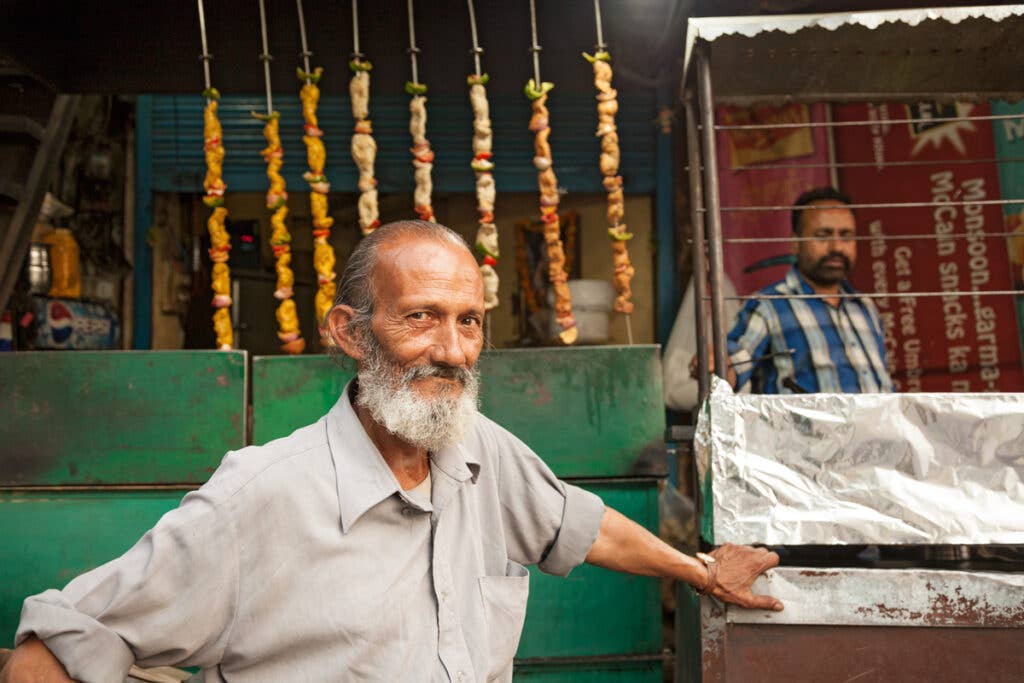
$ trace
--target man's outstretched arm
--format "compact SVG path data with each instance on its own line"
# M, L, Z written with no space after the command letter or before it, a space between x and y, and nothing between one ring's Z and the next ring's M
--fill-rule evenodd
M606 508L597 537L586 558L589 563L620 572L680 580L700 589L707 585L709 576L703 563L676 550L635 522L610 508ZM710 553L717 561L718 568L711 594L720 599L743 607L778 611L783 609L782 603L773 597L753 594L750 587L759 574L780 564L778 555L763 548L726 544Z
M42 641L34 637L30 637L23 642L14 650L0 674L0 683L74 683L63 666L49 650Z

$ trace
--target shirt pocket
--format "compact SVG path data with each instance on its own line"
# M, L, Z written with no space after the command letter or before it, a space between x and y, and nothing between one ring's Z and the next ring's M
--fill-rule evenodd
M490 576L478 577L484 608L488 650L488 681L511 680L512 660L518 646L525 619L529 584L529 573L525 567L513 561L507 561L506 576Z

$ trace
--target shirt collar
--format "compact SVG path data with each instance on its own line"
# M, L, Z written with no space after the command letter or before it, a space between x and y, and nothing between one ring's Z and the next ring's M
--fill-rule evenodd
M367 510L394 494L402 494L401 488L379 451L366 432L355 411L351 400L355 387L354 378L346 386L338 400L327 415L328 443L335 469L342 530L345 534ZM435 466L451 478L461 482L471 479L475 482L480 466L479 458L461 442L442 449L431 457Z

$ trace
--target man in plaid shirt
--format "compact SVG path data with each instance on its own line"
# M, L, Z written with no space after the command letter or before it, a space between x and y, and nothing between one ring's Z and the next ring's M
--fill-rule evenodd
M856 224L850 199L829 186L808 191L798 197L791 215L795 241L793 247L797 262L783 280L761 290L760 294L782 297L749 300L740 313L737 321L728 335L729 381L738 390L750 382L753 393L833 392L854 393L891 392L893 384L886 367L884 340L877 311L870 299L860 297L845 279L856 261Z

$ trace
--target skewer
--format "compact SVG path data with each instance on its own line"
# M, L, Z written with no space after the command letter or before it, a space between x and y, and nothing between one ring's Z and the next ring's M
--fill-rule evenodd
M604 178L603 185L607 194L607 217L613 269L612 282L616 294L613 305L613 310L626 316L628 343L633 344L630 315L634 309L630 284L635 272L629 256L628 242L632 237L623 221L625 214L624 192L620 168L620 147L615 118L618 109L617 92L612 86L613 72L610 55L604 44L599 0L594 0L595 22L597 38L596 50L593 56L584 53L583 57L592 64L594 75L594 85L597 92L598 127L596 134L600 139L599 167Z
M411 97L409 105L410 109L410 121L409 128L413 144L412 150L414 173L414 209L421 221L435 222L435 218L432 207L432 181L431 174L433 165L434 155L426 135L426 98L427 86L418 81L418 55L420 51L416 44L413 0L407 0L407 5L409 32L409 51L412 80L406 83L405 90Z
M200 57L203 63L204 77L204 87L207 92L211 87L211 78L209 62L214 58L208 51L206 27L203 0L197 0L200 29L201 35L202 53ZM208 102L211 99L207 98Z
M534 81L539 89L541 82L539 60L539 54L543 49L538 43L536 20L535 0L530 0L531 29L532 33L532 45L530 49L533 58L534 76Z
M265 82L266 99L267 107L267 115L269 116L273 113L271 83L270 72L270 62L273 59L269 52L268 45L267 27L265 5L264 0L258 0L261 24L261 34L263 51L259 58L263 62Z
M475 240L475 247L481 259L479 267L484 287L484 305L486 321L490 320L489 312L499 305L498 295L499 279L496 269L500 253L497 228L494 217L496 190L493 174L492 147L493 129L490 117L486 89L489 77L481 72L481 56L484 50L479 46L473 0L467 0L469 12L475 72L467 78L471 106L474 112L472 147L474 155L470 165L476 177L475 185L478 214L478 228ZM484 329L485 343L489 344L490 323Z
M349 91L354 122L354 130L351 140L351 155L358 171L359 179L356 186L360 193L357 203L358 218L361 234L365 237L380 225L378 207L377 182L374 176L374 169L377 147L372 135L372 123L369 116L370 76L372 65L360 51L357 0L352 0L353 30L353 52L348 63L353 75L349 83Z
M539 57L540 47L538 43L535 4L534 0L530 0L532 43L530 50L533 54L534 76L525 86L524 93L531 102L532 114L528 129L534 133L534 164L538 172L538 187L541 218L548 261L548 278L555 296L555 319L561 330L558 334L559 341L567 346L577 342L579 331L572 310L572 296L568 284L568 274L565 269L566 258L561 236L561 223L558 213L560 198L557 176L554 172L550 142L550 112L546 106L549 92L554 88L554 84L540 81Z
M326 160L326 150L322 139L323 133L318 124L317 109L321 94L318 85L323 73L321 66L310 71L310 58L312 54L308 47L306 35L302 0L296 0L304 69L297 69L299 79L304 81L300 94L304 124L303 142L306 147L309 170L302 175L310 187L310 210L313 240L313 263L317 278L317 290L314 296L314 308L317 322L321 327L321 341L325 346L330 344L330 336L326 334L325 322L336 293L335 274L336 255L329 241L331 228L335 222L328 214L328 195L330 185L324 171Z
M359 26L357 0L352 0L353 35L353 57L359 57L363 56L360 51L359 34Z
M308 86L312 83L309 75L310 71L310 58L314 55L308 50L302 0L296 0L297 9L300 33L300 39L302 51L299 56L302 58L304 70L307 75L305 82Z
M231 281L228 263L231 245L225 222L228 212L223 205L226 188L222 176L224 151L222 127L217 115L219 93L212 87L209 62L213 59L208 50L204 8L202 0L197 0L202 48L201 59L203 63L206 104L204 110L204 154L207 170L203 183L205 194L203 204L212 210L207 219L207 228L210 239L210 248L208 252L211 262L211 288L213 295L211 304L215 310L212 319L217 347L221 350L231 350L235 345L234 329L237 318L237 307L232 315L231 306L238 290L238 281Z
M418 74L418 63L417 56L420 51L416 45L414 19L414 15L413 0L407 0L407 8L409 32L409 44L408 53L410 57L412 79L412 83L419 85Z
M473 0L467 0L470 19L471 33L472 41L473 45L472 52L474 58L475 72L476 76L481 77L481 56L484 51L479 45Z

